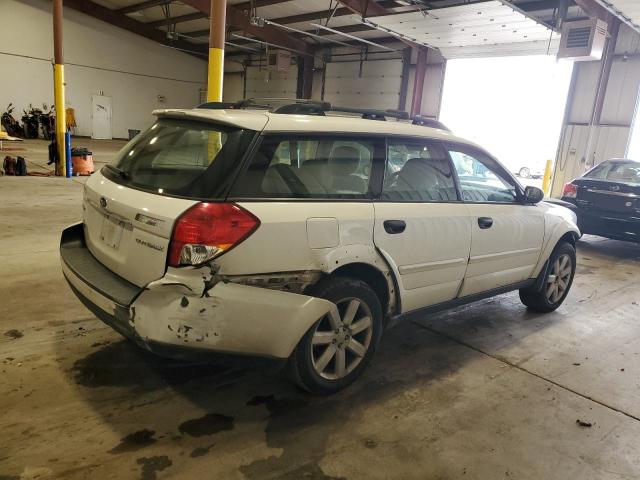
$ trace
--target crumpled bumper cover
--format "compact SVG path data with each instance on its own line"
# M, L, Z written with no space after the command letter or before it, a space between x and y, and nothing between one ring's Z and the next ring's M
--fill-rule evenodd
M301 338L316 321L331 311L337 314L336 305L324 299L293 293L220 281L209 267L197 268L169 268L165 276L141 289L130 284L105 268L93 257L84 244L82 226L78 224L64 230L60 248L63 272L74 293L97 317L120 333L144 347L157 353L169 350L161 347L177 347L181 349L262 356L282 359L288 358Z

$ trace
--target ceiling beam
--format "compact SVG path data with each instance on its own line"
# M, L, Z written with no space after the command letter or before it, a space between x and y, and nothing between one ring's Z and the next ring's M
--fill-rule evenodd
M150 8L167 4L173 0L148 0L146 1L140 2L132 5L120 8L115 10L117 13L124 14L134 13L142 10Z
M205 45L194 44L183 40L172 40L168 39L166 33L115 11L98 4L90 0L63 0L64 6L73 9L100 20L159 43L186 51L193 54L206 56L208 51Z
M362 15L363 17L374 16L379 16L386 15L389 13L385 7L378 3L374 1L368 0L337 0L345 7L351 11L356 14Z
M330 10L325 9L320 11L312 12L273 19L269 19L275 23L286 24L309 22L326 18L332 14ZM407 6L392 0L384 0L375 4L384 8L393 8ZM337 17L349 15L353 15L354 11L346 7L342 7L336 9L332 16L333 17ZM368 12L372 9L377 7L369 7ZM370 0L371 4L374 0Z
M373 42L382 45L386 45L396 43L401 43L401 40L395 37L391 36L385 36L387 37L373 38L369 40ZM251 52L236 51L225 54L225 57L234 57L247 56L251 55ZM364 45L360 42L356 41L352 41L345 39L343 42L351 45L355 47L363 47ZM323 47L329 47L333 46L330 43L315 45L316 48ZM242 40L237 39L232 41L235 43L240 44ZM398 51L401 51L402 47L399 47ZM390 53L388 52L379 52L382 53ZM357 51L354 55L358 55Z
M158 6L162 6L171 3L175 0L147 0L132 5L116 9L117 12L123 14L128 14L133 13L150 8ZM290 1L293 0L254 0L254 5L256 8L269 6ZM247 1L234 5L235 8L243 10L249 10L251 7L251 1Z
M389 13L383 5L387 5L390 7L397 7L402 5L395 1L389 0L378 3L371 1L367 3L367 0L347 0L339 2L347 6L336 10L333 16L341 16L362 13L355 8L365 8L366 4L368 14L363 16L371 16L384 15ZM199 7L194 7L201 11L174 17L166 18L146 23L154 27L172 25L199 19L206 18L208 14L204 14ZM328 17L330 13L329 9L320 11L280 18L281 19L272 19L275 23L288 24L315 20ZM263 0L262 2L256 1L256 6L267 6L292 0ZM227 7L235 10L247 10L251 7L247 3L239 4L240 8L236 5ZM196 3L200 6L203 2L197 0ZM193 6L190 2L185 1L186 4Z
M251 35L260 40L301 52L308 52L309 45L304 41L289 34L282 29L269 25L265 25L261 27L250 24L250 18L247 11L240 10L228 4L226 14L226 24L233 30L239 30ZM186 4L194 8L206 16L210 13L211 0L182 0L182 3Z
M146 24L153 27L173 25L175 24L206 18L208 16L200 12L195 12L175 17L171 17L162 19L156 21L146 22Z
M594 0L575 0L576 4L589 16L598 18L605 21L609 22L612 15L612 13L604 7Z
M514 0L508 1L519 9L524 11L528 13L538 11L551 10L555 9L559 7L559 0L530 0L517 3ZM573 0L569 0L569 7L575 6L575 2Z
M355 33L367 31L375 31L375 28L365 24L355 24L339 27L331 27L343 33ZM184 33L184 35L195 38L199 37L208 36L210 30L206 29ZM309 32L315 35L324 36L334 35L332 33L324 30L308 30ZM304 38L305 35L296 33L292 33L291 35L298 38ZM238 41L234 40L234 43L243 43L239 39Z
M254 0L254 8L266 7L278 4L287 2L293 0ZM251 7L251 2L247 1L248 2L239 3L234 5L234 8L242 10L249 10Z

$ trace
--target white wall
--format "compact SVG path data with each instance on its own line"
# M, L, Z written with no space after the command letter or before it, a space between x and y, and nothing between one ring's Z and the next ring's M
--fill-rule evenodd
M616 44L615 53L605 93L601 119L591 126L591 119L595 103L599 76L603 62L576 62L574 73L575 77L575 87L568 100L568 115L564 124L553 174L552 196L560 196L564 184L581 175L590 168L607 159L625 156L633 124L636 117L636 108L640 86L640 35L623 23L620 30Z
M64 16L64 47L66 82L66 106L75 108L79 135L91 136L91 95L101 92L113 98L113 136L121 138L128 137L127 129L142 129L153 120L151 111L157 108L192 107L200 101L200 89L206 86L206 62L184 53L169 48L65 7ZM14 116L30 105L53 104L53 68L51 62L53 57L52 4L46 0L0 0L0 111L11 101L17 106ZM166 103L158 103L157 95L166 97Z

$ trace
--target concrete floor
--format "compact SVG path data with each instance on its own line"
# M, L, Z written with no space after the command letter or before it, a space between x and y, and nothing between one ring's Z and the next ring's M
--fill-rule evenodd
M0 365L0 479L166 479L170 478L261 479L623 479L640 478L640 246L590 237L578 242L579 271L567 303L552 315L527 313L514 293L396 327L386 333L374 363L361 380L345 391L328 399L308 396L262 366L225 361L209 366L186 365L146 355L98 321L73 297L60 272L57 249L60 229L80 218L81 179L2 177L0 181ZM94 150L100 161L113 154L113 143L76 140ZM46 145L42 142L28 142L27 158L41 164ZM577 420L593 423L591 427L578 426Z

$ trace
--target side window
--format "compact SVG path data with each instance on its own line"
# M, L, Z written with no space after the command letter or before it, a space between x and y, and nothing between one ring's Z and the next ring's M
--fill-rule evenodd
M502 175L497 163L487 155L477 151L467 151L465 147L450 147L449 153L459 178L461 191L464 201L475 203L512 203L516 201L517 195L516 185L509 178Z
M351 199L368 198L370 190L369 184L371 168L375 157L382 157L384 141L378 139L333 137L314 137L310 138L287 136L267 136L263 140L257 153L251 161L246 172L240 176L229 195L238 198L340 198Z
M388 145L388 151L383 188L381 198L390 201L403 202L419 201L426 202L449 202L458 200L453 173L450 162L443 148L440 144L427 141L401 140L389 140Z

